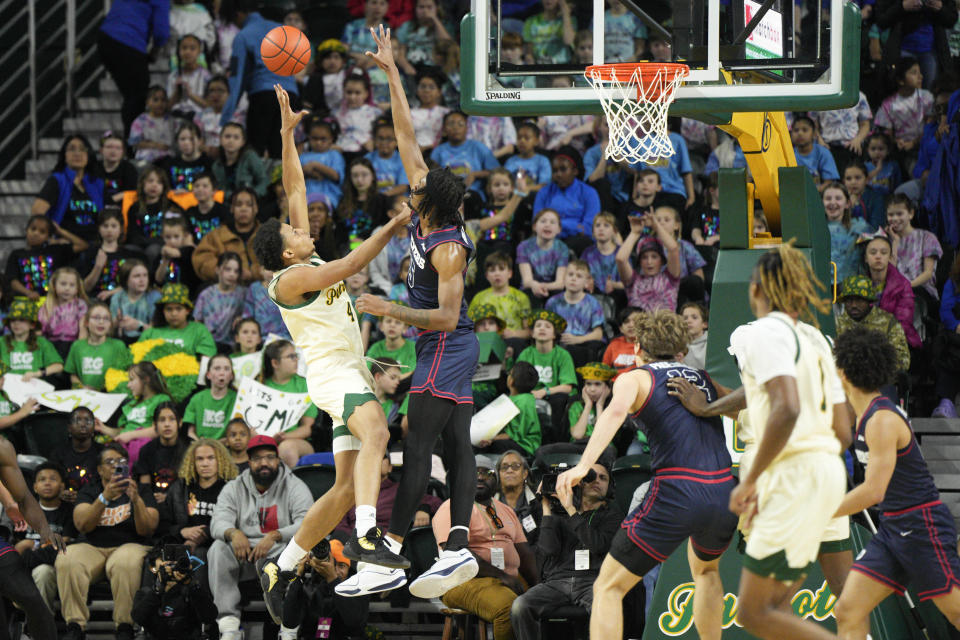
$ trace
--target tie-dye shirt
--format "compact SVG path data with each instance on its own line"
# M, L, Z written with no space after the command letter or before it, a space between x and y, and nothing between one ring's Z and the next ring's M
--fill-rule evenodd
M570 259L570 252L568 246L555 237L551 246L545 249L539 247L535 236L520 242L517 247L517 264L530 264L534 279L539 282L553 282L556 277L556 272L558 268L567 266Z
M585 335L597 327L602 327L605 318L602 306L593 296L587 294L579 301L575 303L568 302L565 297L565 293L561 292L548 299L544 307L549 311L553 311L564 318L567 322L566 332L576 336Z
M616 266L616 252L620 245L616 246L613 252L608 255L602 254L596 245L591 245L585 249L581 255L581 259L588 264L594 284L594 290L600 293L605 293L606 283L608 279L619 283L619 273Z
M246 287L239 286L228 292L221 291L219 285L211 285L202 291L197 297L193 315L195 320L204 324L210 332L215 342L229 344L232 340L232 324L235 318L239 317L243 309L246 292Z
M942 248L936 236L929 231L921 229L914 229L911 233L900 239L897 254L897 269L911 282L924 271L924 258L932 257L939 261L943 254ZM921 287L936 299L940 299L936 287L936 277L927 280Z

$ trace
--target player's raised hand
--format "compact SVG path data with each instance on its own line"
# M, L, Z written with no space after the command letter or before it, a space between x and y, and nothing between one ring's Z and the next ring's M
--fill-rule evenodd
M279 84L275 84L274 87L280 108L282 122L281 129L282 134L292 131L309 112L304 110L294 113L291 108L288 93Z
M409 224L412 217L412 211L407 201L402 201L401 210L396 214L392 220L395 226L405 226Z
M371 26L370 31L379 48L376 53L368 51L364 54L369 57L382 69L386 71L396 67L392 46L390 28L384 29L382 24L376 29Z

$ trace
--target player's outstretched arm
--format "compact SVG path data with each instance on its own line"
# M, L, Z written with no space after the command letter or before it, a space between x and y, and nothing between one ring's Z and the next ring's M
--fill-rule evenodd
M866 468L864 482L846 494L837 512L836 517L858 513L882 501L896 466L897 451L898 428L903 422L890 411L880 411L873 416L865 427L865 441L869 451L870 458Z
M391 303L371 294L364 294L357 299L356 304L358 312L381 316L389 316L426 330L443 331L454 331L458 323L464 288L463 271L466 266L466 250L459 243L447 242L439 246L430 253L430 263L438 274L438 309L415 309Z
M378 46L377 53L366 51L366 55L373 59L379 67L387 73L391 97L391 109L398 145L398 149L411 189L415 189L428 170L415 135L410 109L402 84L399 70L394 59L390 29L380 25L378 29L371 28L370 30Z
M598 417L593 431L579 463L559 476L557 480L557 493L568 492L580 482L610 443L618 430L627 418L631 407L635 401L643 402L650 392L652 377L647 370L638 370L620 375L614 383L610 402L602 414Z
M282 151L282 178L284 190L288 199L289 217L289 222L292 227L309 231L309 225L307 213L306 190L304 177L294 137L294 130L301 120L309 112L305 111L294 113L291 108L288 93L278 84L274 86L280 109L282 122L281 129Z
M402 210L393 218L359 246L344 257L309 269L299 269L283 274L277 284L277 292L279 300L287 304L291 301L302 301L302 296L324 289L360 271L378 254L384 249L392 237L396 235L396 228L409 224L412 212L405 203Z

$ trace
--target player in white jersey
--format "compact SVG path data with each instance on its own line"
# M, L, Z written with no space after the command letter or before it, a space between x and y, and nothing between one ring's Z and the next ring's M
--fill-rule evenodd
M261 580L270 616L279 624L286 587L294 577L297 563L339 523L351 506L356 505L356 530L344 549L356 559L393 568L408 568L409 561L388 549L377 526L376 507L379 492L381 463L389 437L385 415L373 391L374 383L366 365L357 315L342 280L364 268L386 245L398 227L407 225L412 215L408 207L344 258L326 263L317 256L309 231L305 182L292 131L307 113L291 111L288 95L279 85L275 86L282 117L283 183L289 205L290 225L274 219L263 224L253 240L254 251L263 268L277 272L267 291L277 305L295 344L303 349L307 367L307 386L312 403L329 414L333 423L333 450L336 467L335 485L310 508L299 530L277 560L264 565ZM403 586L404 579L386 588Z
M787 243L761 256L749 286L749 302L757 321L739 327L731 336L731 352L738 360L749 419L759 440L751 465L731 494L731 510L744 516L750 532L740 583L738 620L749 633L771 640L825 640L835 637L823 628L797 617L785 606L817 556L827 528L846 490L845 473L840 457L841 437L849 443L851 422L829 344L815 327L797 320L802 317L815 321L810 306L827 313L830 305L817 295L818 282L805 256Z

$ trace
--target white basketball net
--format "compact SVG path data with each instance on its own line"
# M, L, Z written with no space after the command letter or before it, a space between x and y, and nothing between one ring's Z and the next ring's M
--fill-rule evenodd
M669 107L673 101L675 92L686 76L688 70L683 65L644 65L645 71L638 65L633 68L628 80L622 80L625 72L609 67L589 67L584 74L597 94L606 116L609 129L609 140L605 154L606 158L615 162L650 163L658 159L672 156L675 152L668 135L667 118Z

